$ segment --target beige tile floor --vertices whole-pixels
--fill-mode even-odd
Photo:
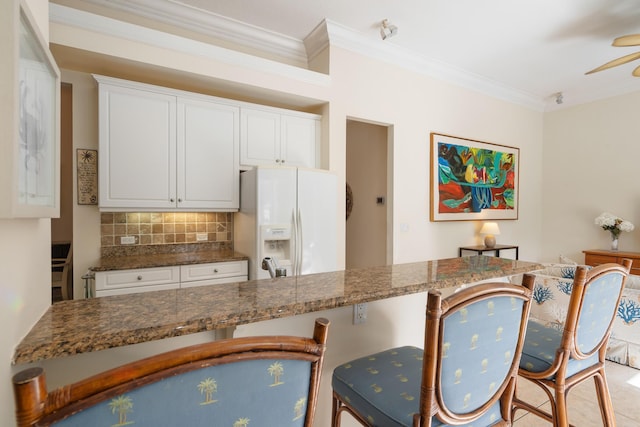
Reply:
[[[611,362],[607,362],[606,369],[607,378],[616,417],[616,427],[640,427],[640,370]],[[603,425],[599,412],[597,399],[593,380],[589,380],[571,390],[568,397],[569,420],[572,425],[579,427],[594,427]],[[536,402],[548,410],[549,405],[545,394],[535,386],[520,379],[518,395],[530,402]],[[516,414],[515,427],[549,427],[551,424],[540,418],[520,410]]]

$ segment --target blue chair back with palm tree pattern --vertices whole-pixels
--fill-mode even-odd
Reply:
[[[252,425],[273,426],[310,427],[313,423],[329,322],[325,319],[316,319],[313,338],[281,336],[251,337],[224,340],[178,349],[122,366],[48,393],[42,368],[30,368],[15,375],[13,380],[16,403],[17,427],[52,425],[59,427],[114,426],[179,426],[200,427],[216,425],[232,427],[248,427]]]

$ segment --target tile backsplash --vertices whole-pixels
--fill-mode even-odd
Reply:
[[[222,212],[175,212],[109,213],[102,212],[101,217],[101,247],[148,245],[164,245],[194,243],[208,243],[217,242],[226,246],[232,246],[233,238],[233,214]],[[135,243],[127,244],[121,244],[121,237],[132,237]],[[206,241],[202,239],[206,236]]]

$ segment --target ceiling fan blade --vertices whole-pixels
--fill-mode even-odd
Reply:
[[[639,66],[637,67],[636,67],[632,73],[632,75],[636,77],[640,77],[640,66]]]
[[[620,47],[631,46],[635,46],[640,45],[640,34],[631,34],[633,35],[628,35],[619,37],[615,39],[614,40],[612,44],[614,46]]]
[[[630,54],[616,59],[606,63],[584,74],[590,74],[608,69],[617,66],[633,61],[640,58],[640,52]]]

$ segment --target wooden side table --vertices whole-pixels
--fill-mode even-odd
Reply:
[[[612,250],[584,250],[585,258],[585,265],[595,266],[606,263],[615,263],[620,264],[624,258],[628,258],[632,260],[632,266],[629,274],[640,275],[640,253],[638,252],[610,251]]]
[[[518,260],[519,258],[519,246],[513,245],[502,245],[496,244],[493,248],[489,248],[483,245],[475,246],[469,246],[459,247],[459,257],[463,257],[462,256],[463,251],[470,251],[474,252],[479,255],[481,255],[485,252],[494,252],[496,257],[500,257],[500,252],[503,250],[515,250],[515,259]]]

